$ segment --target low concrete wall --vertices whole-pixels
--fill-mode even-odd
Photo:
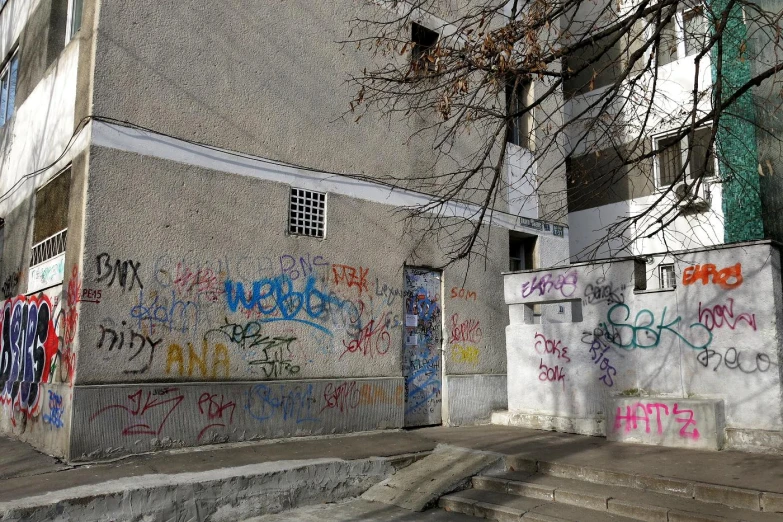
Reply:
[[[783,431],[780,358],[781,306],[780,256],[777,248],[767,241],[677,254],[674,268],[678,287],[665,290],[641,289],[648,265],[632,260],[576,265],[557,269],[505,275],[505,297],[511,320],[507,332],[509,411],[504,420],[530,426],[526,420],[544,419],[550,427],[571,426],[567,431],[595,434],[598,428],[611,429],[612,423],[606,421],[612,397],[627,395],[647,397],[720,399],[724,404],[728,447],[769,446],[774,439],[769,434]],[[573,302],[581,306],[581,322],[528,324],[532,314],[526,313],[534,304]]]
[[[507,375],[450,375],[445,377],[445,383],[444,388],[448,397],[446,414],[444,415],[445,423],[451,426],[457,426],[489,423],[493,411],[507,409]]]
[[[723,447],[725,426],[723,402],[719,400],[667,399],[646,400],[634,397],[617,397],[609,400],[607,429],[607,438],[613,441],[630,442],[666,446],[718,450]]]
[[[239,383],[181,383],[110,386],[76,386],[75,391],[71,454],[71,460],[107,458],[113,455],[204,444],[311,435],[321,435],[403,427],[404,383],[402,378],[290,381]]]

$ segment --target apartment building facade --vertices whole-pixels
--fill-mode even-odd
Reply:
[[[449,236],[411,234],[397,209],[429,202],[427,193],[391,187],[382,179],[422,176],[432,169],[428,142],[412,140],[406,123],[344,117],[353,93],[345,84],[347,73],[358,70],[366,56],[337,44],[348,32],[354,2],[227,2],[219,3],[94,0],[6,0],[0,10],[3,120],[0,128],[3,308],[1,429],[49,453],[74,460],[209,443],[438,424],[482,423],[506,403],[505,311],[501,271],[559,263],[568,257],[568,228],[539,218],[541,211],[534,203],[518,209],[503,202],[483,228],[488,246],[486,260],[446,264]],[[468,201],[446,205],[441,218],[451,223],[473,211]],[[566,320],[571,311],[557,305],[540,313],[553,321]]]
[[[779,186],[773,173],[781,157],[778,108],[781,104],[778,75],[765,80],[723,114],[715,136],[709,115],[714,107],[714,86],[717,62],[715,49],[702,53],[715,29],[712,12],[723,13],[724,2],[681,2],[671,19],[662,27],[659,44],[648,49],[632,67],[624,88],[615,90],[616,82],[634,51],[652,39],[657,26],[651,18],[643,19],[613,49],[565,83],[564,119],[570,123],[568,148],[569,216],[572,261],[628,256],[648,258],[648,285],[653,288],[672,286],[674,279],[674,260],[666,253],[763,238],[779,240]],[[773,23],[735,8],[724,31],[725,53],[722,64],[723,96],[776,63]],[[570,20],[572,25],[588,25],[611,12],[618,16],[632,16],[640,2],[619,2],[619,10],[606,3],[592,3]],[[613,118],[613,128],[589,129],[601,100],[609,96],[615,101],[601,116]],[[574,69],[591,59],[589,50],[583,56],[569,57]],[[759,2],[759,11],[776,12],[772,2]]]

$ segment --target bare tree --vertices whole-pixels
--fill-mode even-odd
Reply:
[[[351,78],[358,91],[350,109],[360,118],[368,111],[410,120],[414,136],[431,138],[434,168],[419,176],[383,181],[432,194],[433,201],[408,210],[411,216],[428,220],[427,231],[461,230],[451,236],[450,259],[469,258],[481,252],[484,219],[495,211],[519,208],[513,197],[537,199],[542,219],[565,223],[567,212],[590,208],[612,191],[629,200],[643,192],[651,203],[616,219],[599,239],[584,247],[580,257],[594,256],[609,243],[615,251],[631,251],[632,242],[651,237],[677,243],[674,221],[685,218],[691,227],[707,226],[720,215],[698,213],[705,183],[721,187],[726,233],[715,242],[760,238],[777,209],[763,203],[762,177],[774,178],[775,153],[769,145],[780,137],[775,123],[781,99],[783,9],[778,1],[718,0],[366,0],[370,8],[362,10],[344,44],[369,50],[373,65]],[[506,176],[509,160],[521,148],[529,156],[520,178]],[[464,201],[472,202],[474,211],[461,217],[471,223],[456,225],[448,205]],[[533,186],[533,193],[514,196],[517,182]],[[758,133],[769,151],[759,154]],[[650,138],[665,129],[665,138]]]

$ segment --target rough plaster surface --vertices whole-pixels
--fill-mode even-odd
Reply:
[[[507,409],[507,382],[506,375],[448,375],[445,379],[445,386],[449,398],[448,405],[448,426],[470,425],[480,423],[488,423],[493,411]]]
[[[71,460],[90,460],[123,454],[206,444],[307,435],[320,435],[403,427],[403,378],[294,381],[236,383],[81,386],[74,387],[74,406],[71,449]]]
[[[490,453],[449,446],[439,445],[431,454],[408,467],[398,471],[394,475],[372,487],[362,495],[362,499],[396,506],[415,511],[421,511],[433,505],[441,495],[466,486],[471,477],[495,465],[502,469],[501,454]]]
[[[231,521],[267,513],[272,513],[311,503],[331,502],[358,495],[393,471],[393,467],[384,459],[371,459],[355,461],[345,461],[338,459],[317,459],[306,461],[282,461],[200,472],[173,474],[159,474],[113,480],[97,485],[75,487],[11,502],[0,503],[0,520],[51,521],[81,520],[86,522],[107,520],[152,522],[175,520],[194,520]]]
[[[510,413],[579,419],[604,419],[608,400],[625,392],[642,396],[641,401],[654,403],[659,398],[699,398],[723,400],[727,429],[780,431],[783,427],[781,416],[781,378],[779,362],[780,308],[779,254],[775,247],[763,242],[678,254],[675,266],[678,287],[664,291],[634,291],[634,261],[620,261],[506,275],[506,300],[511,310],[512,324],[507,328],[509,405]],[[582,301],[582,323],[526,324],[522,309],[528,305],[574,299]],[[741,264],[742,282],[727,276],[722,285],[719,273],[692,282],[695,265],[712,265],[716,272]],[[607,423],[606,430],[615,429]]]

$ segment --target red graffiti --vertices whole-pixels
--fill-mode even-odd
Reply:
[[[223,286],[216,273],[211,268],[199,268],[194,271],[193,269],[182,262],[177,262],[176,274],[172,284],[175,291],[182,296],[198,296],[203,295],[206,300],[212,302],[217,302],[222,292],[224,291]]]
[[[369,289],[367,279],[369,268],[358,267],[358,268],[345,265],[332,264],[335,285],[346,284],[349,288],[353,287],[358,289],[358,293],[361,297],[363,291],[368,293]]]
[[[325,390],[323,396],[325,403],[321,410],[330,409],[336,409],[343,413],[358,406],[361,398],[360,391],[355,381],[347,381],[335,386],[330,382],[325,386]]]
[[[687,286],[700,281],[702,285],[706,285],[710,283],[718,285],[724,289],[732,289],[741,285],[743,281],[741,262],[734,265],[717,271],[715,264],[707,264],[690,266],[684,269],[682,279],[682,283]]]
[[[732,330],[736,329],[737,323],[744,322],[754,330],[757,330],[755,314],[744,313],[738,314],[735,318],[734,311],[734,299],[728,298],[728,305],[719,304],[712,307],[701,308],[703,303],[699,302],[699,322],[703,324],[707,329],[711,330],[725,326]]]
[[[615,417],[614,426],[614,430],[618,431],[623,428],[623,421],[625,432],[630,432],[638,429],[638,422],[644,422],[646,434],[651,432],[651,421],[650,417],[655,411],[655,417],[658,435],[663,433],[663,425],[661,421],[661,411],[663,410],[664,416],[669,416],[670,413],[667,405],[662,403],[647,403],[637,402],[634,404],[626,407],[626,414],[622,416],[622,408],[618,406]],[[689,438],[694,440],[698,440],[700,436],[698,429],[694,428],[697,421],[693,420],[694,414],[693,410],[679,409],[678,403],[674,403],[671,415],[675,416],[675,421],[684,424],[680,430],[679,435],[684,438]],[[676,417],[681,414],[688,414],[687,418]],[[694,425],[693,431],[687,431],[688,426]]]
[[[125,410],[132,418],[122,431],[122,435],[160,435],[169,417],[184,399],[183,395],[170,396],[169,394],[178,392],[178,388],[171,388],[161,397],[159,389],[157,395],[150,391],[146,391],[146,396],[141,388],[132,394],[127,396],[129,404],[113,404],[100,409],[89,418],[90,422],[108,410],[116,409]],[[158,418],[165,413],[159,421],[155,422],[144,416],[152,410],[156,410],[152,416]]]
[[[477,293],[474,291],[469,291],[464,288],[451,287],[450,296],[453,299],[461,299],[477,301]]]
[[[543,334],[536,333],[534,338],[536,339],[535,348],[536,352],[540,355],[553,355],[558,359],[562,359],[567,362],[571,362],[571,360],[568,356],[568,347],[562,346],[562,342],[558,340],[547,339]]]
[[[538,377],[540,381],[547,382],[563,382],[563,387],[564,385],[566,376],[564,367],[557,365],[550,367],[543,363],[543,359],[541,359],[539,368],[540,372]]]
[[[459,320],[459,315],[454,313],[451,317],[451,328],[450,343],[468,343],[475,344],[480,343],[483,336],[480,321],[473,319],[469,319],[462,321]]]
[[[365,356],[384,355],[390,350],[391,336],[387,329],[389,322],[387,318],[388,312],[386,312],[377,320],[370,320],[368,324],[361,329],[357,338],[350,341],[349,343],[342,341],[345,348],[344,352],[340,355],[340,360],[347,353],[359,353]]]
[[[199,411],[201,415],[206,415],[209,423],[199,433],[197,440],[201,440],[202,436],[211,428],[225,428],[233,423],[233,417],[236,406],[236,403],[227,399],[222,395],[205,392],[201,394],[198,403]]]

